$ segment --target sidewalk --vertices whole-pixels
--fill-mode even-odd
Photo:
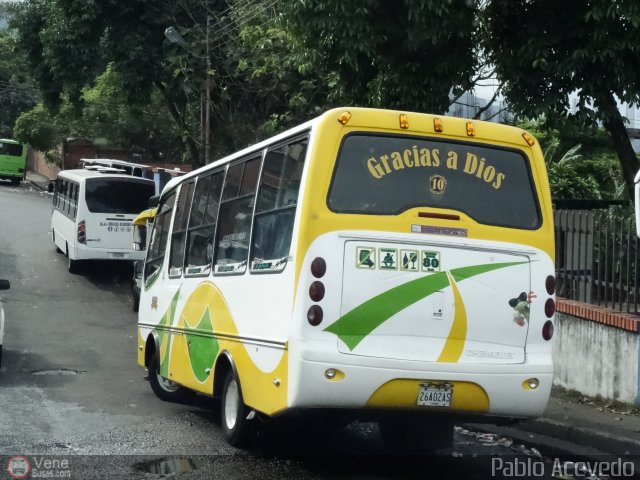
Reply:
[[[488,432],[506,436],[525,444],[532,444],[548,454],[600,455],[605,454],[620,456],[640,456],[640,410],[628,405],[611,405],[606,402],[589,399],[558,389],[554,389],[547,408],[543,417],[523,422],[510,427],[497,427],[482,425],[473,426]]]
[[[47,191],[47,188],[51,180],[47,177],[36,172],[31,171],[27,171],[26,177],[26,181],[32,184],[35,187]]]

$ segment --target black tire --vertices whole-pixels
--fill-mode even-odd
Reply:
[[[223,384],[221,399],[221,423],[223,434],[226,440],[231,446],[238,447],[246,446],[255,436],[255,422],[247,419],[250,411],[244,403],[240,383],[233,371],[230,370],[226,375]]]
[[[15,178],[11,180],[12,185],[17,186],[19,186],[21,182],[21,179],[15,179]]]
[[[152,390],[157,397],[164,401],[171,402],[181,402],[188,398],[188,390],[165,378],[160,375],[160,369],[159,352],[155,351],[148,367],[149,374],[148,375],[150,385]]]
[[[391,416],[379,421],[379,431],[384,444],[393,453],[406,453],[437,450],[451,447],[453,443],[453,436],[454,426],[450,419],[433,417],[402,416]]]
[[[69,273],[74,274],[75,274],[79,273],[80,269],[80,263],[78,260],[74,260],[70,258],[67,253],[68,263],[68,269]]]

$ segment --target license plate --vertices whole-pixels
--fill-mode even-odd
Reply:
[[[451,407],[452,391],[452,387],[419,386],[420,388],[417,399],[417,405],[424,406]]]
[[[125,254],[122,252],[112,252],[111,254],[113,258],[124,258]]]

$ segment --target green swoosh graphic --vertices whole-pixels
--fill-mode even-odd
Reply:
[[[374,330],[394,315],[413,304],[450,285],[446,272],[438,272],[403,284],[386,291],[368,300],[344,315],[324,330],[336,335],[352,350],[367,336]],[[510,262],[478,265],[454,269],[449,272],[457,282],[491,271],[522,264],[528,262]]]

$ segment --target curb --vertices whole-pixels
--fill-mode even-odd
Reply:
[[[551,419],[542,417],[534,420],[530,420],[508,427],[480,424],[467,424],[467,428],[488,432],[511,438],[517,442],[532,446],[548,454],[557,455],[598,456],[608,455],[640,457],[640,441],[601,430],[577,426]]]
[[[591,447],[606,453],[621,455],[627,455],[640,456],[640,441],[620,435],[621,432],[612,433],[604,430],[598,430],[591,428],[572,425],[555,420],[542,417],[538,419],[524,422],[515,427],[522,431],[552,436],[561,440]]]

